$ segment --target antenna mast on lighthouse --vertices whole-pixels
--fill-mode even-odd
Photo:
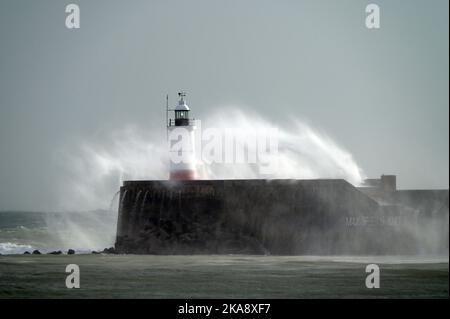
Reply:
[[[167,93],[166,96],[166,142],[168,142],[168,138],[169,122],[169,97]]]

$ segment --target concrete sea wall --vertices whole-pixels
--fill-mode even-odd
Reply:
[[[416,210],[397,205],[383,205],[342,179],[327,180],[206,180],[184,181],[128,181],[121,187],[116,245],[116,250],[120,253],[155,254],[267,254],[290,255],[300,254],[319,255],[350,254],[412,254],[417,252],[421,245],[414,231],[421,221]],[[448,195],[447,191],[447,217],[448,221]],[[437,249],[445,251],[445,246]]]

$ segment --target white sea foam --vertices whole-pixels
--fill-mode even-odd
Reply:
[[[34,248],[30,245],[18,244],[10,242],[1,242],[0,245],[0,254],[4,255],[17,254],[22,254],[26,251],[32,252],[35,248]]]

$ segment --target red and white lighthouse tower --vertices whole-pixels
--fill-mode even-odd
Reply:
[[[195,120],[191,119],[189,115],[190,110],[185,100],[186,94],[185,92],[180,92],[178,104],[174,109],[169,109],[167,104],[167,114],[169,114],[169,111],[174,111],[174,118],[171,118],[167,115],[167,127],[170,157],[170,180],[192,180],[196,179],[195,147],[194,140]]]

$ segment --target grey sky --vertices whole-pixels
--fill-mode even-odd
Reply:
[[[52,209],[51,199],[62,176],[52,161],[52,153],[62,145],[69,146],[76,140],[95,138],[127,123],[134,123],[141,127],[163,127],[164,115],[161,111],[166,91],[174,95],[181,88],[189,91],[189,102],[199,119],[212,108],[229,103],[242,104],[281,125],[292,116],[302,118],[324,131],[350,152],[369,176],[376,177],[382,174],[397,174],[400,188],[449,188],[448,0],[425,1],[317,1],[209,1],[121,1],[115,0],[73,1],[81,7],[81,30],[65,29],[65,7],[69,2],[53,0],[0,0],[0,209],[29,210]],[[365,29],[365,6],[371,2],[381,6],[381,30]]]

